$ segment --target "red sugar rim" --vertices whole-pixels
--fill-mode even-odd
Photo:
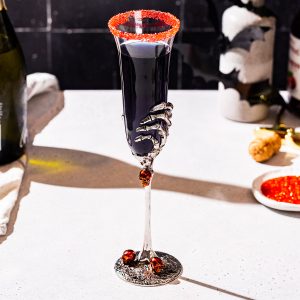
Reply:
[[[139,10],[135,11],[131,10],[133,11],[129,11],[115,15],[109,20],[108,25],[109,29],[113,35],[123,39],[132,40],[140,40],[153,42],[156,41],[165,40],[174,36],[178,32],[180,25],[180,21],[176,17],[169,13],[159,11],[151,10]],[[146,34],[130,33],[121,31],[117,29],[118,26],[127,22],[130,17],[134,16],[138,12],[142,18],[150,18],[160,20],[164,22],[171,27],[170,29],[162,32],[156,33]]]

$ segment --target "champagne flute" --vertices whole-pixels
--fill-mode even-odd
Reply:
[[[166,141],[171,121],[173,105],[167,101],[169,69],[171,50],[174,37],[179,29],[180,23],[178,19],[169,13],[151,10],[137,10],[118,14],[110,19],[108,25],[111,32],[114,36],[118,50],[123,98],[123,115],[127,140],[133,154],[139,161],[142,167],[139,177],[145,190],[145,223],[144,242],[142,251],[138,252],[131,250],[124,251],[122,257],[118,259],[115,265],[115,271],[121,278],[131,283],[143,286],[153,286],[165,284],[176,279],[182,273],[182,266],[176,258],[163,252],[155,252],[152,247],[151,232],[151,183],[153,176],[153,160],[160,152]]]

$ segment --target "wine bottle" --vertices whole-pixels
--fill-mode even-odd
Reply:
[[[288,107],[291,112],[296,115],[300,117],[300,10],[295,16],[292,23],[291,27],[290,38],[289,61],[288,68],[288,84],[289,98]]]
[[[27,134],[26,125],[27,112],[26,105],[26,79],[25,62],[23,53],[13,27],[8,16],[6,6],[4,0],[0,0],[0,165],[4,165],[17,159],[25,153],[26,132]]]
[[[276,19],[273,14],[264,4],[264,0],[231,0],[234,5],[225,10],[222,17],[222,30],[223,34],[226,39],[226,45],[220,57],[220,62],[219,69],[224,74],[229,74],[232,78],[232,82],[226,85],[219,83],[221,113],[226,117],[234,121],[247,122],[253,122],[261,120],[267,116],[268,110],[268,105],[264,102],[264,98],[269,101],[262,91],[269,90],[272,81],[273,71],[273,55],[276,23]]]

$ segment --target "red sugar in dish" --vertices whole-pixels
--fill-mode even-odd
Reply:
[[[300,176],[284,176],[280,177],[274,178],[264,181],[261,186],[261,190],[262,194],[272,200],[294,204],[300,204]]]

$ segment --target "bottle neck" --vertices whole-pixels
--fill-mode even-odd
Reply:
[[[5,10],[7,10],[6,3],[5,5],[5,0],[0,0],[0,11]]]

